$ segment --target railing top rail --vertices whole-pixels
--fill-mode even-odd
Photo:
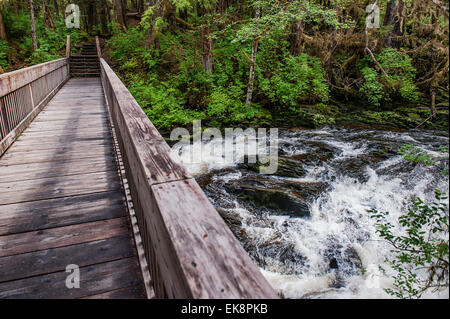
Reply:
[[[126,126],[133,138],[133,143],[136,150],[142,157],[142,163],[149,179],[150,184],[162,183],[172,181],[191,178],[183,166],[175,160],[168,145],[131,94],[115,73],[104,59],[100,58],[101,65],[104,70],[117,98]]]
[[[1,97],[20,88],[49,73],[67,64],[67,58],[61,58],[59,59],[43,63],[25,68],[10,72],[0,75],[0,97]]]
[[[188,173],[136,101],[104,59],[100,58],[102,73],[102,80],[120,144],[127,169],[127,178],[132,192],[133,202],[143,236],[145,248],[157,297],[186,298],[277,298],[276,294],[225,223],[197,183]]]

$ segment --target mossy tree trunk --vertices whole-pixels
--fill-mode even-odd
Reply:
[[[33,50],[36,52],[38,48],[37,43],[36,32],[36,28],[34,15],[34,11],[33,0],[29,0],[30,10],[30,17],[31,33],[33,46]]]
[[[0,40],[4,40],[5,41],[7,40],[5,27],[3,19],[2,11],[2,7],[0,5]]]
[[[212,46],[212,40],[210,36],[210,29],[209,25],[204,25],[206,26],[203,26],[201,31],[202,33],[201,38],[202,36],[202,60],[204,71],[208,73],[213,73],[213,67]]]

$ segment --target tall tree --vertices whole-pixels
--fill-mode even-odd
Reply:
[[[210,26],[208,25],[204,25],[201,30],[202,34],[202,61],[204,70],[208,73],[212,73],[213,71],[213,67],[212,46],[212,40],[210,36]]]
[[[259,22],[258,20],[257,20],[254,26],[254,31],[252,42],[252,47],[250,64],[249,77],[247,89],[246,102],[245,101],[246,106],[250,106],[252,100],[254,85],[255,74],[256,62],[258,47],[261,36],[258,32]],[[259,19],[260,17],[260,10],[259,6],[256,10],[255,19]]]
[[[5,40],[7,39],[6,34],[5,26],[4,24],[2,12],[3,3],[1,0],[0,5],[0,40]]]
[[[56,19],[58,20],[59,18],[59,9],[58,2],[57,0],[53,0],[53,4],[55,12]]]
[[[389,27],[389,29],[386,40],[386,45],[390,47],[398,47],[400,43],[396,38],[403,34],[405,26],[405,8],[406,10],[405,3],[401,0],[391,0],[387,3],[384,24],[384,25]]]
[[[30,22],[31,27],[31,31],[33,47],[33,50],[36,52],[38,48],[37,45],[36,32],[36,28],[34,15],[34,11],[33,0],[29,0],[30,8],[30,18],[31,24]]]
[[[125,15],[123,10],[122,1],[123,0],[115,0],[115,9],[116,13],[117,21],[121,27],[125,29]]]

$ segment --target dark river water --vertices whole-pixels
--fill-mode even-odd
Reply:
[[[435,187],[448,192],[449,181],[438,169],[407,162],[398,155],[399,148],[406,144],[412,144],[437,155],[440,146],[448,146],[449,138],[429,132],[417,130],[405,132],[398,132],[367,129],[324,128],[317,130],[292,129],[279,131],[278,150],[281,170],[274,175],[264,175],[235,159],[246,155],[243,149],[237,151],[234,161],[224,162],[222,153],[209,154],[210,149],[224,140],[218,139],[202,143],[202,158],[200,163],[191,163],[189,156],[192,146],[186,146],[176,149],[183,162],[196,179],[240,242],[260,268],[263,274],[278,293],[287,298],[389,298],[384,289],[392,286],[392,277],[379,271],[379,265],[389,269],[385,261],[390,255],[390,247],[377,236],[374,225],[367,212],[371,208],[390,212],[390,222],[397,225],[397,220],[415,195],[428,202],[432,201]],[[448,290],[431,292],[424,297],[449,297]]]

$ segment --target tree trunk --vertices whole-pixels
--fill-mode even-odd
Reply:
[[[99,11],[102,34],[104,36],[108,35],[109,33],[107,20],[108,10],[107,0],[101,0],[101,7]]]
[[[303,40],[303,25],[302,21],[299,21],[293,25],[293,30],[294,36],[292,41],[291,50],[291,54],[295,56],[299,56],[301,47]]]
[[[51,14],[50,9],[46,4],[45,0],[43,0],[42,4],[43,6],[43,17],[45,26],[49,28],[55,28],[54,22],[52,16],[52,12]]]
[[[55,13],[56,19],[59,19],[59,12],[58,1],[56,0],[53,1]]]
[[[2,11],[1,5],[0,8],[0,40],[5,40],[5,41],[7,40],[5,27],[3,19],[2,13],[1,9]]]
[[[128,25],[127,22],[128,24],[127,17],[127,8],[128,8],[127,4],[127,0],[122,0],[122,12],[124,24],[124,25],[126,29]]]
[[[384,25],[389,27],[389,29],[386,40],[386,45],[389,47],[397,47],[400,45],[400,41],[396,39],[399,36],[403,35],[405,26],[405,3],[401,0],[390,0],[387,5],[385,17],[384,21]]]
[[[163,12],[162,11],[162,4],[160,0],[146,0],[145,7],[145,11],[146,9],[147,11],[150,6],[155,6],[155,10],[153,12],[150,22],[150,26],[148,30],[147,29],[148,35],[148,45],[150,48],[153,44],[158,51],[160,48],[159,37],[156,33],[153,27],[153,22],[158,16],[162,16]]]
[[[431,111],[432,113],[431,118],[434,119],[435,119],[437,115],[436,106],[436,97],[437,89],[434,87],[432,87],[430,91],[431,91]]]
[[[201,31],[202,33],[202,59],[204,71],[208,73],[212,73],[213,71],[213,67],[212,46],[212,40],[210,37],[210,29],[209,25],[203,27]]]
[[[252,100],[254,85],[255,70],[256,64],[256,59],[259,41],[259,37],[254,37],[252,44],[251,65],[250,64],[249,79],[248,86],[247,90],[246,103],[245,103],[247,107],[250,106]]]
[[[36,53],[38,46],[37,48],[36,30],[34,15],[34,13],[33,0],[29,0],[30,6],[30,13],[31,29],[32,41],[33,45],[33,49]]]
[[[122,28],[125,29],[125,23],[123,11],[122,6],[122,0],[115,0],[115,6],[117,21]]]
[[[253,38],[252,44],[251,63],[249,73],[249,79],[247,91],[246,102],[246,106],[249,107],[251,103],[253,94],[254,84],[255,71],[256,65],[256,61],[258,46],[260,38],[257,34],[258,29],[258,25],[256,23],[254,29],[255,34]],[[260,18],[260,12],[258,7],[256,10],[255,18],[258,19]]]

